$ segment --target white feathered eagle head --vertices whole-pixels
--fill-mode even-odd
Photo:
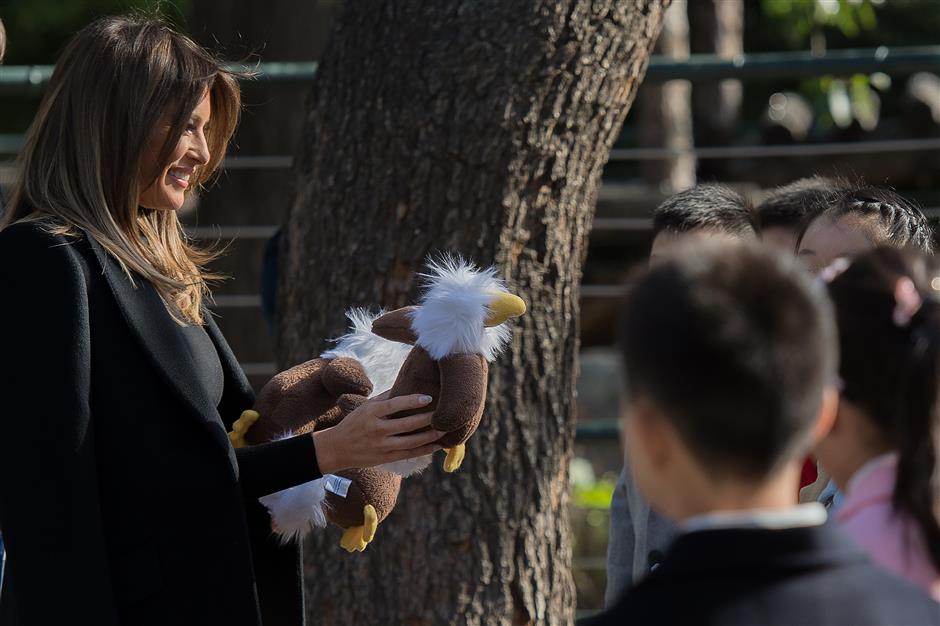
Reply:
[[[395,310],[376,319],[373,324],[373,332],[386,339],[419,346],[428,352],[434,360],[439,360],[448,355],[462,353],[478,353],[491,362],[497,358],[512,337],[507,321],[526,312],[526,303],[508,290],[493,268],[481,269],[458,256],[445,256],[429,262],[427,271],[419,275],[422,281],[422,292],[418,305]]]

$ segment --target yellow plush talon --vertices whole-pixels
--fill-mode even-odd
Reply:
[[[246,446],[245,436],[254,423],[259,419],[260,414],[253,410],[245,410],[237,420],[233,424],[233,430],[227,434],[234,448],[240,448]]]
[[[366,504],[364,507],[364,511],[363,540],[367,543],[371,542],[374,538],[378,523],[376,509],[370,504]]]
[[[362,539],[363,529],[364,528],[361,526],[347,528],[341,539],[340,544],[342,548],[351,553],[352,552],[361,551],[365,548],[365,543]]]
[[[362,552],[374,538],[378,523],[377,514],[374,508],[371,504],[366,504],[363,511],[364,517],[364,525],[347,528],[341,539],[340,546],[349,552]]]
[[[450,448],[445,448],[447,455],[444,461],[443,468],[446,473],[451,473],[457,470],[461,465],[465,456],[465,444],[459,444]]]

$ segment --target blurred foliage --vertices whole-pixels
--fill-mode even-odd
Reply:
[[[614,480],[610,477],[597,478],[592,463],[587,458],[574,457],[569,465],[569,476],[572,495],[570,517],[574,557],[573,574],[578,592],[578,609],[602,609],[606,580],[606,556],[610,519],[610,506],[614,488]]]
[[[4,22],[8,38],[6,64],[51,64],[70,37],[97,17],[119,14],[141,14],[161,17],[175,26],[184,30],[191,8],[191,0],[4,0],[0,5],[0,17]]]
[[[825,30],[835,28],[848,38],[855,38],[864,30],[873,30],[877,25],[875,6],[882,6],[885,0],[761,0],[762,10],[770,22],[777,22],[793,47],[801,48],[821,37],[825,37]]]
[[[615,485],[614,481],[606,477],[597,480],[591,461],[583,458],[575,458],[570,462],[569,475],[572,492],[572,506],[588,509],[600,509],[605,510],[609,509]]]
[[[821,55],[829,48],[905,45],[924,43],[936,44],[940,39],[940,2],[935,0],[791,0],[760,0],[761,32],[781,34],[785,46],[794,49],[809,49]],[[872,131],[877,127],[881,114],[881,94],[891,90],[891,79],[886,74],[877,73],[872,75],[857,74],[847,77],[823,76],[801,81],[799,89],[812,103],[817,127],[825,132],[836,127],[844,130],[856,123],[863,131]],[[926,27],[926,39],[918,42],[917,30],[912,28],[914,22]]]
[[[810,47],[813,36],[828,49],[859,47],[934,45],[940,43],[940,2],[933,0],[745,0],[745,50],[749,52],[788,50],[803,50]]]

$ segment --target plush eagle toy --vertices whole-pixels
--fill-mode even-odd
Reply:
[[[509,293],[493,269],[481,270],[462,260],[448,258],[429,264],[429,271],[422,275],[425,287],[419,304],[373,317],[363,311],[350,312],[351,331],[330,350],[313,360],[279,374],[262,389],[254,411],[244,413],[231,435],[234,445],[252,444],[333,426],[366,399],[389,388],[389,397],[419,393],[434,397],[432,405],[393,417],[432,410],[432,428],[446,432],[440,441],[447,451],[444,470],[454,472],[463,461],[466,443],[481,421],[487,388],[488,363],[496,358],[512,336],[506,321],[525,313],[525,302]],[[346,530],[340,544],[349,551],[362,551],[373,538],[377,527],[394,508],[402,478],[424,470],[432,458],[428,456],[376,467],[341,472],[261,498],[272,514],[272,526],[284,541],[297,538],[313,527],[323,527],[328,519]]]

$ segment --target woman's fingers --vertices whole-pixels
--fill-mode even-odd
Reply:
[[[437,441],[446,433],[434,430],[425,430],[425,431],[395,436],[389,438],[393,445],[392,450],[398,451],[409,450],[427,445]]]
[[[392,452],[387,455],[385,463],[389,463],[397,461],[425,456],[443,449],[441,445],[434,443],[436,444],[429,444],[415,449]]]
[[[426,412],[400,418],[384,420],[383,427],[385,433],[389,435],[398,435],[424,429],[431,425],[433,416],[433,412]]]
[[[406,411],[424,407],[431,403],[432,399],[429,395],[413,394],[411,395],[399,396],[386,400],[374,401],[370,403],[370,413],[376,417],[385,417],[402,411]]]

